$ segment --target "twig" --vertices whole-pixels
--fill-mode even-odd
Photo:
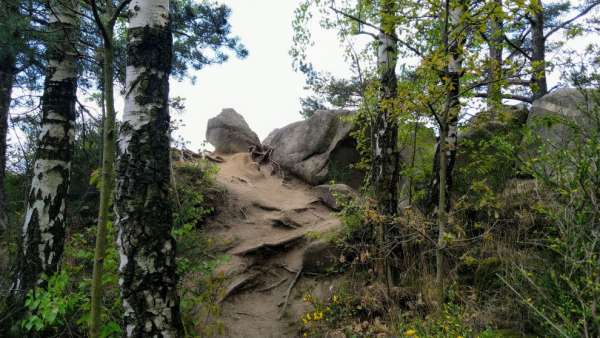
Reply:
[[[298,273],[298,271],[291,269],[285,265],[283,264],[281,264],[280,267],[291,273]]]
[[[498,274],[495,275],[514,293],[520,298],[522,302],[529,306],[537,314],[541,317],[564,337],[568,337],[569,336],[565,334],[562,329],[553,322],[538,309],[522,295],[511,285],[501,276]]]
[[[281,310],[279,318],[280,319],[282,318],[286,310],[289,299],[289,297],[293,288],[300,276],[303,268],[301,267],[297,272],[294,279],[293,279],[288,288],[287,291],[284,303]]]
[[[260,316],[245,312],[237,311],[236,310],[235,314],[243,315],[257,318],[265,318],[261,316]]]
[[[256,290],[259,292],[264,292],[268,291],[277,287],[286,281],[287,281],[288,278],[286,276],[279,281],[271,285],[261,289]]]

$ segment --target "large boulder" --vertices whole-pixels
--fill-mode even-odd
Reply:
[[[593,126],[591,125],[592,118],[589,114],[592,107],[591,98],[595,93],[591,91],[584,92],[581,90],[573,88],[561,88],[544,96],[533,103],[530,115],[527,121],[527,125],[544,141],[548,141],[561,144],[570,139],[571,134],[569,129],[564,122],[569,123],[574,123],[581,127]]]
[[[226,108],[217,116],[208,120],[206,135],[206,140],[214,146],[216,152],[225,154],[234,153],[247,152],[249,147],[260,145],[260,141],[256,133],[251,130],[242,115],[230,108]]]
[[[344,110],[320,110],[308,119],[296,122],[271,132],[263,142],[264,145],[272,149],[271,159],[276,162],[285,170],[313,185],[318,185],[333,179],[339,182],[345,183],[353,187],[358,187],[362,181],[362,174],[351,168],[351,164],[357,163],[361,158],[356,148],[356,142],[350,135],[352,124],[342,119],[350,116],[352,112]]]
[[[525,161],[531,161],[539,170],[543,170],[548,175],[554,175],[553,169],[560,159],[552,156],[564,150],[572,150],[589,137],[586,132],[597,126],[595,122],[598,117],[599,92],[592,90],[583,90],[572,88],[562,88],[550,93],[535,101],[532,106],[531,112],[527,121],[527,126],[530,131],[531,137],[524,138],[520,157]],[[566,162],[562,163],[568,168],[572,165]],[[540,146],[546,149],[540,152]],[[550,159],[554,165],[548,165]]]

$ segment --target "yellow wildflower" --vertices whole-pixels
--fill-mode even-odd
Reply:
[[[416,330],[412,329],[408,329],[410,330],[405,331],[404,335],[408,337],[412,337],[416,336]]]

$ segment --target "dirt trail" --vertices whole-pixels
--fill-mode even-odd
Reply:
[[[284,315],[282,311],[290,286],[302,268],[302,255],[312,233],[325,233],[339,228],[340,222],[332,212],[318,200],[309,186],[297,180],[271,174],[270,167],[261,167],[252,162],[248,154],[241,153],[222,157],[225,161],[219,164],[220,170],[216,180],[227,189],[227,200],[220,214],[206,225],[209,234],[220,237],[230,244],[225,250],[232,258],[216,271],[225,275],[228,281],[227,295],[222,303],[222,315],[227,337],[293,337],[297,335],[297,320],[303,306],[297,288],[292,289]],[[300,274],[303,284],[312,282],[306,275]]]

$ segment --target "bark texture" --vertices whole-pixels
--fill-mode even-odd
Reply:
[[[377,59],[380,85],[379,92],[379,104],[373,132],[373,170],[372,174],[373,186],[378,205],[379,213],[385,217],[378,231],[379,235],[380,255],[383,263],[379,270],[389,288],[391,280],[391,268],[387,260],[386,246],[388,229],[386,224],[391,217],[396,214],[398,205],[399,155],[397,138],[398,130],[397,117],[394,113],[395,100],[397,96],[397,79],[395,71],[398,53],[395,26],[396,4],[391,0],[384,0],[381,4],[381,31],[378,37],[378,54]]]
[[[65,204],[69,187],[72,155],[74,140],[75,111],[77,76],[75,43],[78,38],[78,21],[72,14],[72,10],[68,10],[58,2],[51,2],[49,29],[51,38],[47,48],[48,66],[42,99],[42,122],[33,169],[33,175],[27,201],[27,206],[22,234],[21,259],[12,290],[23,295],[27,290],[40,284],[41,274],[52,275],[57,271],[59,262],[63,252],[65,232]],[[69,7],[76,8],[76,1],[67,1]]]
[[[14,78],[15,59],[13,55],[9,54],[0,59],[0,236],[4,233],[7,227],[6,200],[5,185],[4,181],[5,175],[6,163],[8,122],[11,98],[11,95]]]
[[[446,22],[443,33],[444,46],[447,59],[447,65],[442,80],[446,86],[446,104],[440,120],[440,138],[438,143],[437,156],[438,165],[437,182],[437,205],[438,238],[436,252],[436,284],[438,288],[440,302],[442,301],[444,292],[443,279],[443,262],[445,246],[445,236],[450,206],[450,193],[452,186],[452,173],[458,145],[457,130],[460,111],[460,81],[462,73],[463,50],[466,39],[464,16],[468,7],[467,0],[459,0],[455,1],[447,0],[445,4],[445,12]]]
[[[541,0],[534,0],[532,3],[532,17],[530,18],[532,34],[532,56],[531,60],[532,66],[532,73],[531,88],[533,95],[533,102],[548,93],[546,74],[545,46],[544,27],[545,16],[543,4]]]
[[[175,255],[175,239],[171,236],[172,216],[169,195],[170,174],[169,165],[169,113],[168,108],[169,76],[171,64],[172,40],[169,24],[169,0],[133,0],[129,7],[130,12],[127,53],[126,104],[118,142],[119,153],[115,207],[119,231],[117,240],[120,253],[120,283],[124,309],[123,322],[126,337],[182,337],[182,326],[176,289],[177,281]]]

